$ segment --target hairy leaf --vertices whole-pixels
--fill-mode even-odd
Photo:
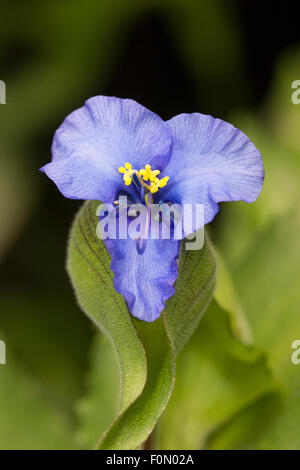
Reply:
[[[68,255],[68,268],[79,303],[84,311],[111,340],[116,351],[121,373],[121,404],[118,417],[103,435],[97,447],[101,449],[136,449],[146,440],[166,406],[172,392],[175,378],[175,357],[189,339],[211,299],[215,283],[215,258],[207,237],[204,249],[197,251],[186,251],[182,242],[179,266],[179,275],[176,285],[176,294],[168,301],[164,312],[160,319],[152,323],[148,323],[133,319],[129,313],[123,297],[113,289],[113,275],[109,268],[110,258],[103,243],[96,236],[96,227],[98,220],[96,213],[97,202],[89,202],[84,204],[75,221],[71,234]]]

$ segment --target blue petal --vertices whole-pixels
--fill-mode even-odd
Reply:
[[[118,168],[128,162],[138,170],[144,167],[147,163],[158,169],[162,170],[167,164],[170,157],[170,149],[172,140],[170,127],[161,118],[133,100],[111,97],[98,96],[88,99],[84,106],[70,114],[56,132],[54,138],[52,148],[52,162],[46,165],[42,169],[55,183],[65,197],[77,199],[100,200],[106,203],[113,201],[118,193],[125,188],[122,175],[118,172]],[[129,193],[133,190],[132,185],[126,188]]]
[[[167,121],[172,130],[173,140],[173,148],[170,160],[162,175],[167,175],[171,178],[159,196],[164,200],[168,200],[181,204],[204,204],[204,224],[210,222],[218,211],[218,202],[242,200],[249,203],[256,200],[262,188],[264,177],[264,169],[260,153],[254,145],[244,133],[230,124],[219,119],[206,115],[196,113],[192,114],[181,114]],[[193,233],[202,227],[193,222]],[[190,235],[185,230],[183,236]]]
[[[142,255],[138,254],[135,240],[129,239],[124,240],[118,239],[113,240],[107,239],[105,242],[107,249],[112,257],[111,268],[114,273],[114,286],[116,290],[124,296],[130,311],[135,317],[145,321],[151,322],[158,318],[165,307],[165,301],[173,295],[175,291],[173,285],[177,279],[178,271],[177,261],[180,245],[180,241],[165,240],[161,239],[155,240],[148,238],[146,248]]]

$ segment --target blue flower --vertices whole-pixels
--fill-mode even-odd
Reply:
[[[204,205],[204,220],[201,225],[195,220],[189,230],[183,229],[180,239],[195,232],[215,217],[219,202],[242,200],[249,203],[256,200],[262,188],[264,177],[264,171],[260,153],[245,134],[230,124],[210,116],[198,113],[177,115],[165,123],[159,116],[132,100],[98,96],[88,99],[84,106],[70,114],[55,133],[52,148],[52,161],[41,169],[55,183],[62,194],[67,198],[88,200],[98,200],[106,204],[117,204],[119,195],[126,193],[129,199],[149,206],[154,201],[162,201],[180,204]],[[174,294],[174,285],[178,272],[177,267],[180,241],[174,239],[154,239],[150,237],[141,249],[133,239],[105,239],[106,246],[112,258],[111,268],[114,273],[114,286],[124,297],[132,314],[141,320],[152,321],[159,317],[165,305],[165,301]]]

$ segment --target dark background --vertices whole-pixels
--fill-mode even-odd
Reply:
[[[9,1],[1,0],[0,77],[7,84],[7,104],[0,107],[1,140],[0,145],[0,195],[1,199],[0,240],[0,329],[8,345],[8,358],[12,357],[27,379],[32,381],[46,400],[72,423],[76,420],[73,407],[75,402],[84,392],[84,380],[88,364],[88,349],[95,330],[76,305],[64,265],[69,228],[80,203],[63,198],[54,185],[37,170],[51,159],[50,147],[53,134],[67,114],[82,105],[85,99],[98,94],[133,98],[166,119],[178,113],[198,111],[228,120],[239,110],[258,116],[264,122],[274,75],[282,53],[299,45],[300,36],[299,23],[300,6],[298,2],[226,1],[109,1]],[[20,430],[14,438],[7,434],[2,438],[0,426],[0,448],[26,444],[25,431]],[[211,228],[214,240],[221,238],[226,209],[218,215]],[[289,77],[290,82],[300,77]],[[38,446],[46,446],[44,440]]]

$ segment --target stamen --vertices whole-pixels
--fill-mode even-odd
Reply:
[[[154,193],[158,191],[158,189],[163,187],[166,186],[167,183],[169,179],[168,175],[160,180],[157,178],[152,182],[150,188],[149,188],[151,193]]]
[[[130,163],[126,162],[125,165],[125,167],[119,167],[118,171],[123,174],[124,174],[123,179],[125,183],[126,186],[128,186],[131,184],[132,180],[132,177],[133,173],[137,170],[132,170],[132,166]]]
[[[152,199],[152,195],[153,194],[149,193],[146,195],[147,199],[146,203],[147,207],[147,216],[145,225],[142,233],[141,236],[136,239],[136,248],[139,255],[143,254],[146,248],[149,232],[150,225],[151,211]]]
[[[151,166],[147,164],[145,167],[145,169],[141,169],[139,173],[143,178],[146,181],[155,181],[157,175],[161,173],[160,172],[159,170],[151,170]]]
[[[160,179],[157,177],[160,173],[160,170],[152,170],[150,165],[146,164],[144,169],[138,170],[132,169],[132,165],[130,163],[126,162],[124,166],[119,168],[119,172],[123,174],[123,179],[126,186],[129,186],[133,181],[138,187],[138,183],[145,188],[151,193],[156,193],[159,188],[163,188],[168,183],[169,177],[167,176]]]

